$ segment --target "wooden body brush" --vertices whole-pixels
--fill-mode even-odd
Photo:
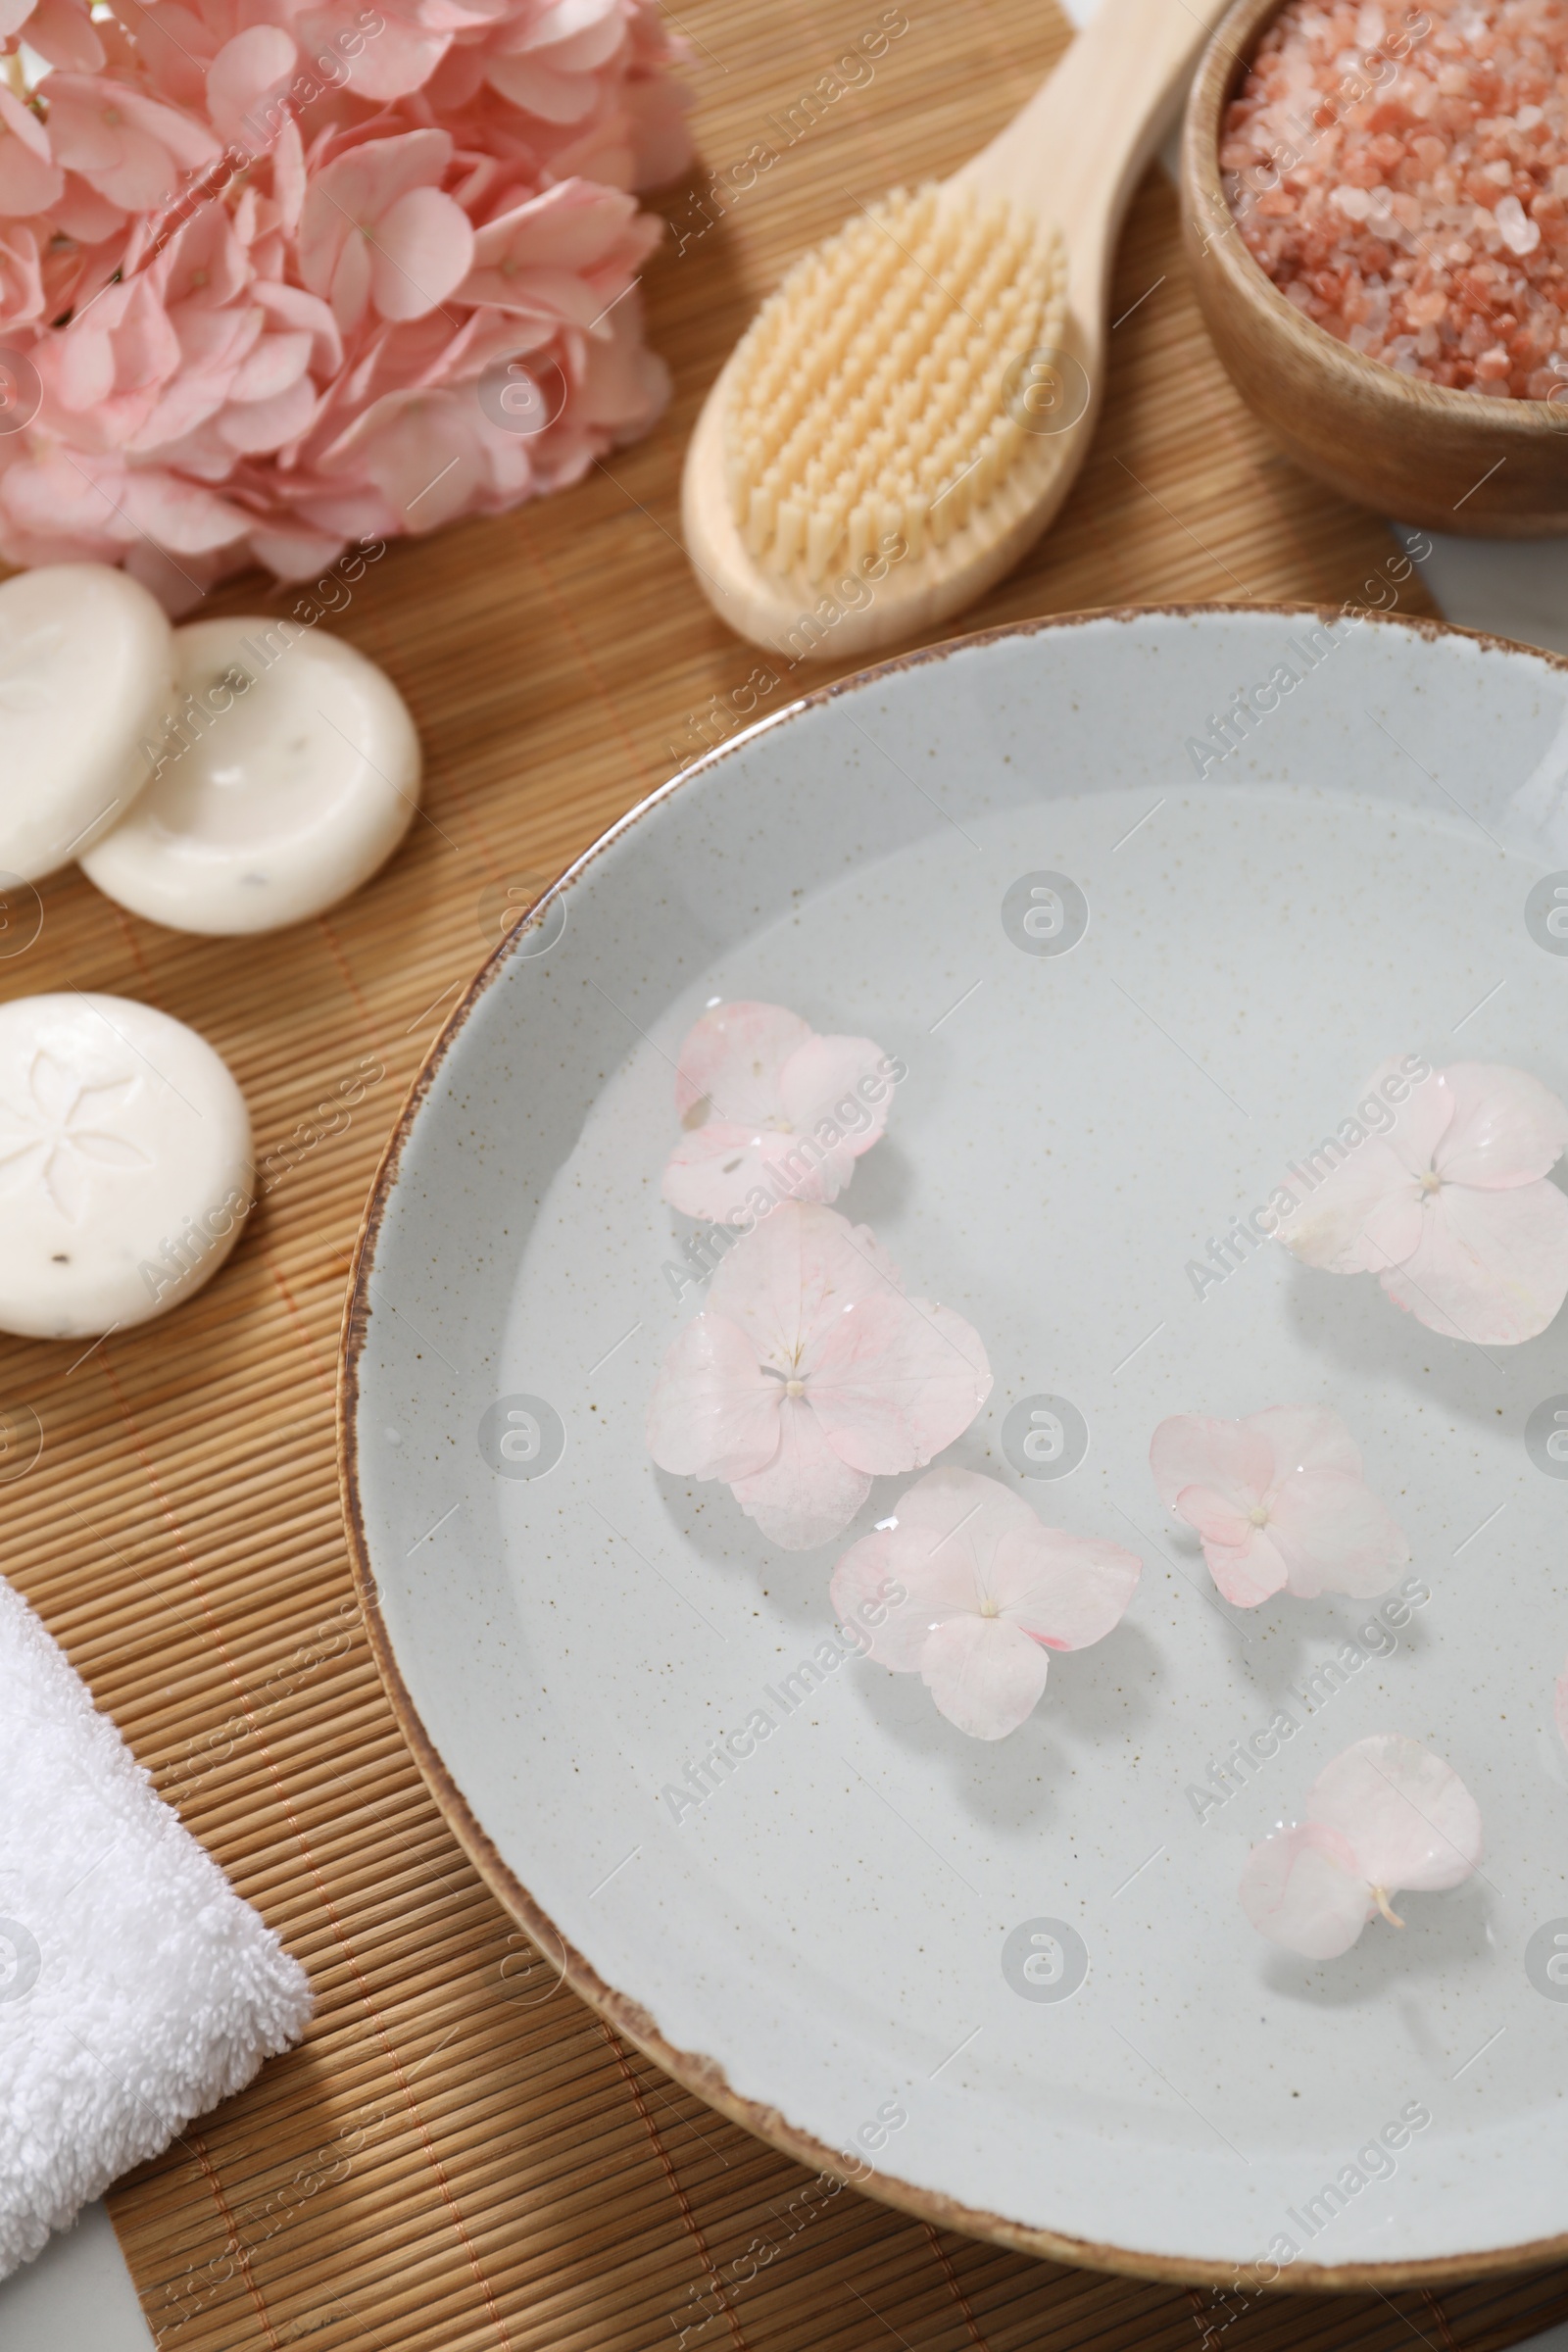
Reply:
[[[714,609],[740,634],[791,656],[865,653],[908,638],[962,611],[1012,566],[1056,513],[1082,461],[1097,419],[1103,376],[1109,272],[1122,217],[1197,53],[1230,0],[1102,0],[1097,15],[1025,109],[950,180],[885,199],[804,258],[765,303],[710,391],[687,451],[682,514],[688,552]]]

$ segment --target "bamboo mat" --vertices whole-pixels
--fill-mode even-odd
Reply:
[[[1499,2347],[1568,2312],[1568,2274],[1443,2294],[1253,2302],[1058,2270],[933,2230],[852,2193],[801,2201],[807,2176],[663,2078],[566,1992],[479,1884],[444,1828],[394,1728],[351,1598],[335,1493],[331,1404],[345,1272],[371,1171],[406,1087],[455,997],[493,941],[506,893],[529,894],[716,732],[753,658],[708,613],[677,546],[677,466],[701,393],[782,262],[888,184],[951,168],[1019,104],[1065,38],[1050,0],[907,0],[906,15],[869,0],[682,0],[701,153],[723,172],[763,141],[780,155],[757,187],[705,226],[701,175],[662,200],[680,231],[648,272],[650,326],[677,383],[663,427],[557,501],[387,553],[334,623],[397,678],[423,729],[428,817],[374,885],[325,919],[260,942],[199,943],[126,917],[73,874],[48,883],[39,941],[2,972],[10,993],[73,986],[130,994],[197,1025],[228,1059],[247,1093],[273,1182],[229,1266],[179,1315],[91,1349],[0,1343],[0,1407],[32,1406],[45,1431],[38,1466],[6,1490],[7,1564],[186,1819],[311,1970],[320,2006],[309,2041],[114,2193],[114,2218],[160,2345],[210,2352],[309,2343],[324,2352],[786,2352],[792,2347],[1155,2352],[1157,2347]],[[1206,346],[1179,259],[1173,195],[1156,174],[1140,194],[1120,258],[1106,416],[1085,479],[1045,548],[973,614],[974,624],[1085,606],[1183,598],[1342,600],[1392,553],[1382,528],[1296,475],[1246,420]],[[853,41],[901,21],[868,84],[836,99],[792,146],[787,114]],[[285,609],[257,582],[213,601],[217,610]]]

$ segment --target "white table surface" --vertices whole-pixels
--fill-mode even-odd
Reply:
[[[55,2240],[40,2258],[0,2286],[0,2352],[153,2352],[154,2342],[104,2209],[96,2205],[86,2211],[73,2231]],[[1568,541],[1525,543],[1442,537],[1423,569],[1428,589],[1446,617],[1461,626],[1487,630],[1568,655]],[[1532,2339],[1530,2352],[1568,2352],[1568,2325]],[[1093,0],[1062,0],[1067,13],[1080,24],[1092,14]]]
[[[56,2237],[39,2257],[0,2286],[0,2352],[151,2352],[155,2344],[104,2206],[89,2206],[72,2231]]]

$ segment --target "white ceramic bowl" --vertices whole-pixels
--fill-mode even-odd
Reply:
[[[588,855],[483,970],[428,1061],[375,1187],[347,1334],[342,1443],[359,1569],[394,1703],[441,1805],[493,1886],[583,1994],[674,2074],[782,2146],[933,2219],[1048,2255],[1180,2279],[1252,2273],[1302,2287],[1440,2279],[1568,2252],[1568,2003],[1544,1966],[1568,1929],[1568,1763],[1551,1728],[1551,1687],[1568,1642],[1564,1486],[1526,1424],[1568,1390],[1568,1320],[1511,1351],[1435,1339],[1365,1279],[1336,1280],[1268,1250],[1198,1298],[1187,1266],[1342,1116],[1389,1053],[1518,1063],[1568,1095],[1568,959],[1546,919],[1568,852],[1568,667],[1422,622],[1318,628],[1302,612],[1183,609],[1050,621],[917,655],[797,703],[652,799]],[[1126,1542],[1147,1564],[1128,1617],[1099,1647],[1057,1659],[1040,1710],[1000,1744],[971,1742],[937,1716],[920,1682],[856,1661],[808,1685],[796,1671],[827,1635],[833,1545],[793,1557],[772,1551],[726,1493],[660,1474],[642,1441],[659,1361],[702,1294],[666,1278],[687,1227],[660,1201],[679,1041],[710,999],[783,1001],[822,1029],[867,1034],[907,1060],[889,1130],[838,1205],[875,1227],[910,1283],[978,1326],[998,1379],[988,1407],[947,1458],[1008,1479],[1054,1524]],[[1385,1641],[1355,1643],[1368,1604],[1218,1605],[1193,1539],[1162,1514],[1147,1466],[1151,1431],[1168,1413],[1333,1401],[1411,1540],[1426,1600]],[[1483,1808],[1483,1873],[1322,1966],[1258,1938],[1235,1900],[1243,1856],[1345,1745],[1381,1730],[1407,1731],[1454,1763]],[[1071,1400],[1089,1451],[1066,1478],[1023,1481],[1003,1444],[1009,1409],[1043,1395]],[[1089,917],[1067,953],[1034,954],[1007,894],[1042,872],[1071,879]],[[677,1822],[662,1790],[759,1705],[778,1716],[772,1735]],[[1304,1690],[1297,1736],[1222,1806],[1194,1805],[1212,1764]],[[1223,760],[1189,749],[1223,707],[1284,665],[1299,674]],[[1067,1953],[1070,1998],[1033,1998],[1017,1955],[1037,1932]],[[852,1534],[885,1514],[904,1482],[882,1480]]]

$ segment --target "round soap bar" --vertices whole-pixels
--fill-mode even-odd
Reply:
[[[152,773],[149,756],[174,707],[172,639],[169,621],[154,596],[120,569],[93,564],[69,564],[26,570],[0,583],[0,874],[32,881],[55,870],[126,813]]]
[[[288,925],[324,910],[368,880],[400,841],[416,810],[420,777],[419,740],[405,704],[383,671],[340,640],[291,621],[252,616],[204,620],[174,631],[179,716],[162,748],[154,777],[130,813],[79,859],[94,884],[128,909],[172,928],[204,934],[251,934]]]
[[[172,1017],[129,999],[73,992],[17,999],[0,1005],[0,1329],[35,1338],[78,1339],[144,1321],[192,1296],[227,1256],[253,1196],[250,1124],[244,1098],[223,1060],[197,1033]]]

